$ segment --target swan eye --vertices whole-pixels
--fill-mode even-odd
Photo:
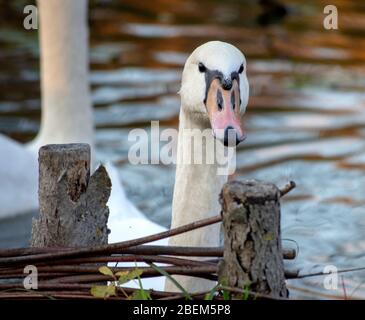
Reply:
[[[240,69],[239,67],[238,73],[241,74],[243,72],[244,68],[243,64],[241,64]]]
[[[202,73],[206,71],[206,68],[203,63],[200,62],[198,66],[199,67],[199,71]]]

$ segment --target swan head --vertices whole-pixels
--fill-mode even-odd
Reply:
[[[241,116],[245,111],[247,106],[249,93],[249,86],[246,74],[246,61],[245,57],[241,51],[231,44],[219,41],[210,41],[196,48],[188,58],[184,67],[180,92],[182,107],[185,111],[204,118],[210,125],[213,136],[223,142],[225,146],[234,146],[244,140],[246,136],[243,126]]]

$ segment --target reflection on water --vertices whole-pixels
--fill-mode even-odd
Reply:
[[[298,187],[282,201],[282,229],[286,244],[293,247],[293,239],[300,248],[299,257],[287,267],[303,267],[303,273],[321,270],[325,264],[335,264],[338,268],[365,266],[365,97],[363,93],[365,85],[365,5],[359,1],[332,1],[338,8],[340,16],[338,31],[325,31],[322,26],[324,1],[285,0],[289,14],[283,21],[268,27],[259,27],[256,23],[261,13],[256,1],[177,1],[93,1],[90,20],[91,34],[91,81],[97,131],[98,157],[103,160],[111,159],[118,164],[128,195],[139,208],[155,221],[169,225],[174,174],[174,166],[134,166],[127,163],[128,143],[126,138],[131,127],[149,127],[150,120],[161,120],[161,127],[176,127],[179,108],[178,90],[182,67],[187,56],[196,46],[208,40],[217,39],[229,41],[241,48],[247,56],[251,95],[246,121],[248,139],[239,149],[237,178],[254,178],[272,181],[280,185],[291,179],[296,181]],[[38,130],[40,109],[37,34],[20,30],[13,17],[11,25],[0,29],[0,84],[0,131],[22,141],[30,140]],[[291,286],[299,287],[301,291],[292,289],[292,295],[313,296],[304,291],[316,283],[322,294],[343,294],[342,288],[332,293],[323,289],[321,276],[288,282]],[[343,275],[349,293],[360,284],[355,294],[364,296],[365,288],[361,283],[365,278],[365,273],[358,272]]]

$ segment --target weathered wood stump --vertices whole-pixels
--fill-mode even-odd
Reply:
[[[274,185],[266,182],[252,181],[241,182],[236,181],[226,183],[221,192],[220,201],[222,206],[224,237],[224,257],[219,266],[219,282],[230,287],[236,287],[275,297],[288,297],[288,292],[285,282],[280,230],[280,190]]]
[[[38,219],[33,219],[31,246],[36,247],[77,247],[107,244],[108,238],[107,222],[109,214],[109,210],[106,204],[111,193],[111,182],[104,167],[100,166],[90,178],[90,147],[86,144],[44,145],[39,151],[39,197],[40,213]]]

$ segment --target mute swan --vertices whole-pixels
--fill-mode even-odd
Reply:
[[[245,111],[248,102],[249,90],[248,80],[246,74],[246,61],[244,55],[235,47],[227,43],[216,41],[211,41],[197,48],[186,61],[183,72],[180,94],[181,98],[181,106],[179,118],[179,130],[176,174],[173,198],[172,219],[172,228],[214,215],[220,212],[219,195],[221,189],[228,178],[226,174],[219,174],[218,170],[223,156],[222,149],[215,149],[214,139],[218,139],[225,145],[231,146],[232,141],[227,141],[228,133],[233,131],[235,138],[233,142],[234,146],[244,139],[245,135],[242,125],[241,116]],[[205,246],[219,246],[219,226],[217,224],[170,238],[169,244],[174,245]],[[191,277],[177,276],[178,282],[189,292],[209,290],[214,286],[211,281],[198,279]],[[191,158],[196,149],[195,141],[200,152],[207,154],[216,154],[214,164],[187,164],[184,157]],[[194,141],[194,151],[192,151],[189,135],[184,134],[188,129],[193,129]],[[209,129],[212,134],[205,137],[207,139],[199,139],[199,132]],[[170,282],[166,282],[165,290],[176,291],[175,285]]]
[[[179,119],[179,126],[176,174],[173,198],[172,219],[172,228],[215,215],[221,210],[218,200],[221,189],[228,178],[227,173],[219,171],[221,164],[227,162],[224,146],[232,148],[245,139],[241,116],[245,111],[248,103],[249,89],[248,80],[246,74],[246,61],[244,56],[237,48],[230,44],[218,41],[210,41],[195,49],[186,61],[183,72],[180,92],[181,104]],[[210,226],[170,238],[169,244],[180,246],[218,246],[220,238],[219,225]],[[189,292],[206,291],[211,289],[215,284],[211,281],[182,276],[175,276],[179,283]],[[207,155],[215,155],[213,162],[192,163],[186,160],[205,153]],[[148,284],[143,282],[144,288],[152,287],[160,290],[163,281],[156,279],[150,279]],[[168,281],[165,285],[165,291],[178,291],[174,284]],[[200,135],[208,130],[210,134],[202,136]],[[233,139],[228,139],[233,132]],[[192,147],[191,139],[193,139],[194,147]],[[139,235],[146,234],[143,230]]]

